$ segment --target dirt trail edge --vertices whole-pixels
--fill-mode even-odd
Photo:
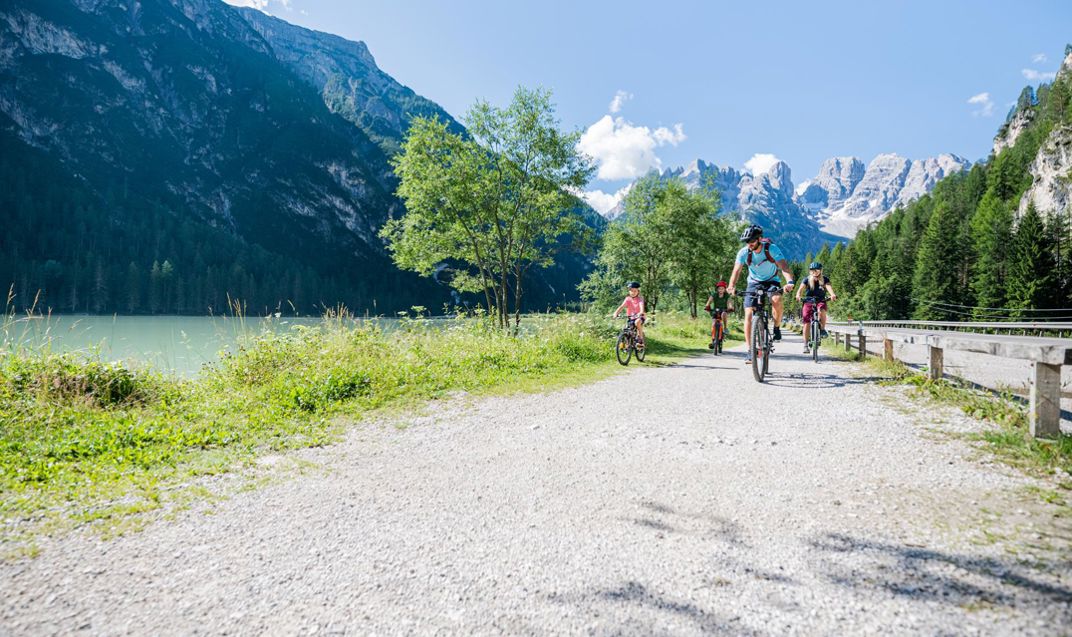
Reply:
[[[326,468],[231,497],[211,515],[192,512],[111,541],[75,534],[48,545],[39,557],[0,565],[0,634],[302,634],[435,633],[744,634],[1061,634],[1072,625],[1072,523],[1065,508],[1045,504],[1028,490],[1036,482],[989,460],[986,454],[944,433],[983,427],[949,410],[927,412],[905,398],[903,389],[878,386],[859,365],[827,360],[817,365],[801,354],[799,336],[779,344],[766,385],[754,382],[739,349],[720,357],[700,355],[666,367],[645,366],[597,383],[544,395],[525,395],[446,403],[404,423],[356,427],[340,445],[305,454]]]

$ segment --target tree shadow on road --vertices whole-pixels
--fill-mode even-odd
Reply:
[[[1042,571],[1031,569],[1011,559],[952,553],[916,546],[883,542],[836,533],[828,533],[810,543],[813,548],[835,559],[824,560],[826,572],[820,574],[834,583],[856,591],[880,592],[932,603],[942,603],[965,608],[1001,606],[1011,609],[1020,608],[1027,602],[1050,608],[1066,620],[1072,620],[1072,589],[1060,584],[1047,582]],[[1050,566],[1055,572],[1072,573],[1072,561],[1063,560]]]

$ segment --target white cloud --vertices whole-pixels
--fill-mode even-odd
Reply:
[[[604,215],[610,211],[621,201],[631,188],[630,184],[613,193],[607,193],[601,190],[588,191],[581,194],[582,196],[589,205],[599,213]]]
[[[979,108],[972,113],[973,115],[987,117],[993,115],[994,107],[994,103],[987,91],[973,96],[968,99],[966,103],[978,106]]]
[[[781,160],[773,154],[761,153],[757,153],[749,160],[745,162],[744,167],[755,176],[767,173],[773,166]]]
[[[1045,53],[1036,53],[1032,58],[1032,63],[1044,63],[1048,61],[1048,59]]]
[[[605,180],[635,179],[646,174],[649,170],[661,168],[662,164],[655,152],[656,147],[667,145],[675,146],[686,139],[682,124],[675,124],[672,130],[664,127],[652,130],[644,126],[637,126],[621,117],[606,115],[586,129],[578,144],[579,150],[595,159],[598,164],[597,178]]]
[[[280,5],[288,12],[293,10],[292,0],[224,0],[229,4],[236,6],[253,8],[261,11],[265,13],[270,13],[269,8],[272,5]],[[303,9],[302,13],[305,13]]]
[[[1026,69],[1022,69],[1022,73],[1025,78],[1030,81],[1049,81],[1054,80],[1056,76],[1056,72],[1041,72],[1037,70],[1024,68]]]
[[[633,95],[623,90],[618,90],[611,102],[608,108],[610,113],[614,114],[619,112],[625,102],[632,99]]]

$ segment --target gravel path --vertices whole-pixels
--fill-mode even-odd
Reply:
[[[642,366],[588,386],[539,395],[454,400],[398,422],[356,426],[340,445],[299,454],[322,468],[226,499],[211,516],[194,511],[111,541],[76,534],[47,545],[38,558],[0,565],[0,634],[353,634],[444,633],[735,634],[1068,634],[1072,625],[1072,517],[1026,491],[1034,482],[988,460],[985,454],[940,432],[972,430],[981,426],[950,411],[925,414],[898,389],[876,385],[854,364],[829,361],[816,365],[799,354],[800,337],[790,337],[774,356],[769,384],[757,385],[743,364],[742,352],[692,358],[670,367]]]

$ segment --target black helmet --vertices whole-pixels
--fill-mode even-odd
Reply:
[[[763,233],[763,229],[759,226],[754,224],[747,227],[740,236],[739,241],[746,243],[755,240],[761,237]]]
[[[822,270],[823,268],[822,264],[821,263],[817,261],[813,261],[809,266],[809,270]]]
[[[631,281],[627,283],[627,287],[631,289],[634,288],[639,289],[641,286],[639,282],[635,281]]]

